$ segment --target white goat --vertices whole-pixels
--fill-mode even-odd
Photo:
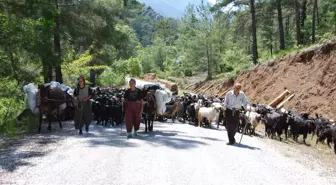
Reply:
[[[209,122],[210,126],[212,122],[216,119],[218,119],[219,114],[221,106],[214,104],[213,103],[211,107],[201,107],[198,112],[198,127],[200,127],[200,125],[203,119],[204,118],[208,119],[210,123]]]
[[[247,109],[249,109],[254,112],[256,112],[256,108],[252,106],[248,105],[247,104]]]
[[[200,99],[197,101],[198,102],[194,104],[196,112],[203,106],[203,101],[204,100]]]
[[[246,116],[249,120],[252,126],[252,131],[253,133],[251,134],[255,134],[255,129],[261,122],[261,115],[255,112],[251,112],[253,111],[249,112],[246,112],[245,116],[246,114]]]

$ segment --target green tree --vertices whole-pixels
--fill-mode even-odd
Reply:
[[[140,76],[142,72],[141,64],[140,63],[138,59],[139,58],[130,58],[128,61],[128,68],[129,74],[130,74],[135,77],[140,77]]]
[[[218,10],[223,7],[225,7],[232,3],[237,6],[244,5],[245,5],[249,6],[250,10],[251,17],[252,23],[251,22],[252,30],[252,46],[253,60],[254,64],[257,64],[258,62],[258,56],[257,37],[257,28],[256,13],[255,4],[255,0],[249,0],[248,4],[246,1],[240,0],[223,0],[219,3],[217,3],[213,9]]]

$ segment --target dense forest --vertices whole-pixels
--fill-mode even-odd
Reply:
[[[154,72],[158,74],[160,78],[179,80],[181,76],[190,76],[202,73],[207,73],[207,80],[222,77],[229,73],[233,76],[245,69],[262,62],[279,57],[289,52],[335,37],[336,33],[336,0],[262,0],[258,1],[250,0],[223,0],[214,6],[204,2],[198,6],[188,5],[182,18],[178,20],[161,16],[151,8],[134,0],[0,0],[0,132],[6,132],[12,134],[26,124],[17,121],[16,117],[25,107],[26,96],[22,91],[22,85],[33,82],[37,84],[46,83],[54,80],[74,87],[78,75],[84,75],[92,85],[112,86],[123,85],[125,75],[140,76],[145,73]]]

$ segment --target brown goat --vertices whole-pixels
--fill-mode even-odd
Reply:
[[[172,104],[174,105],[166,105],[167,109],[165,113],[164,112],[162,116],[166,117],[170,117],[172,120],[174,124],[177,115],[177,111],[178,112],[180,108],[180,104],[179,101],[177,101]]]

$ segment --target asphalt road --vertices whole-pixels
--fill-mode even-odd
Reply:
[[[5,151],[1,151],[0,164],[0,184],[65,185],[157,185],[230,185],[238,184],[247,185],[296,185],[315,185],[319,184],[328,185],[336,185],[336,179],[321,166],[312,161],[300,162],[304,157],[293,157],[285,154],[273,146],[264,142],[262,138],[244,136],[243,140],[241,145],[231,146],[226,146],[227,138],[225,129],[221,128],[220,130],[199,128],[187,124],[167,123],[155,123],[153,133],[147,134],[141,131],[138,137],[127,140],[124,128],[122,134],[119,126],[106,128],[92,124],[90,128],[90,133],[79,136],[71,123],[67,123],[62,131],[57,128],[58,124],[54,124],[51,133],[47,132],[45,128],[42,134],[33,135],[12,143]],[[236,140],[240,139],[240,134],[236,134]]]

